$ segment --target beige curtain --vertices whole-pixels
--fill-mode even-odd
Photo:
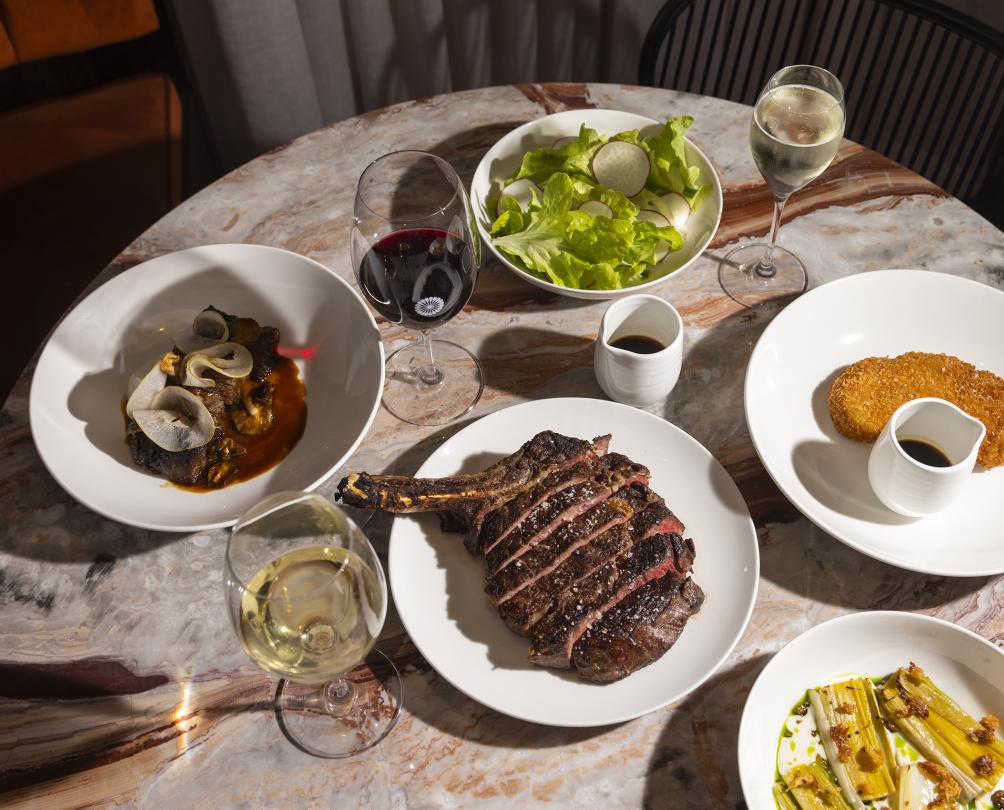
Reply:
[[[229,169],[296,136],[357,113],[409,99],[470,88],[515,82],[572,80],[635,83],[641,42],[662,0],[348,0],[171,0],[225,169]]]

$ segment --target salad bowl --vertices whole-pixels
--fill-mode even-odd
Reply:
[[[605,300],[651,290],[664,282],[668,277],[693,265],[714,236],[721,218],[723,203],[720,181],[710,161],[692,141],[685,139],[685,151],[688,164],[699,169],[700,184],[708,186],[708,190],[690,215],[683,233],[683,245],[670,252],[652,268],[646,281],[617,289],[587,289],[560,285],[525,270],[494,245],[490,232],[496,211],[489,210],[489,199],[496,196],[500,183],[517,171],[527,151],[553,146],[557,139],[576,137],[582,124],[605,136],[612,136],[628,130],[638,130],[640,138],[658,133],[663,124],[646,116],[623,111],[595,109],[561,111],[527,123],[501,138],[484,156],[476,169],[471,186],[471,199],[480,235],[499,261],[519,276],[535,286],[563,296],[591,300]]]

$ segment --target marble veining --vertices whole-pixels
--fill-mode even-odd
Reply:
[[[249,664],[227,622],[220,580],[225,532],[166,534],[133,529],[103,519],[74,501],[49,477],[34,449],[28,426],[29,365],[0,414],[0,801],[6,807],[337,807],[388,808],[520,807],[735,808],[742,802],[734,751],[741,707],[754,679],[772,653],[802,630],[844,612],[881,608],[915,610],[949,619],[1004,644],[1004,578],[948,579],[904,572],[860,555],[802,519],[771,482],[754,453],[742,414],[742,381],[751,350],[774,310],[747,312],[723,295],[717,284],[717,258],[736,245],[761,237],[769,226],[770,198],[754,167],[747,142],[749,107],[671,91],[609,85],[519,85],[464,92],[395,105],[319,130],[243,166],[186,201],[127,247],[94,284],[155,255],[206,243],[247,242],[280,246],[315,258],[352,281],[346,239],[356,178],[369,161],[395,148],[423,148],[443,156],[468,180],[481,156],[504,132],[546,112],[587,106],[619,108],[659,118],[684,112],[696,117],[691,133],[721,174],[726,198],[722,226],[704,258],[658,290],[685,317],[687,346],[681,382],[667,402],[649,409],[690,432],[716,455],[737,482],[755,518],[762,552],[761,589],[749,628],[731,657],[707,683],[676,704],[627,724],[599,729],[550,729],[504,717],[467,699],[436,674],[411,644],[392,609],[379,643],[404,671],[406,711],[390,738],[363,756],[337,763],[307,757],[284,740],[270,710],[273,681]],[[935,186],[879,155],[848,141],[823,177],[789,203],[780,240],[804,257],[814,285],[851,273],[891,267],[928,267],[1004,287],[1004,234]],[[518,401],[559,395],[602,397],[592,372],[592,344],[604,306],[559,298],[525,284],[489,260],[470,306],[440,332],[480,353],[490,384],[472,418]],[[381,411],[367,439],[345,468],[411,473],[455,429],[414,429]],[[384,554],[390,518],[378,514],[365,528]],[[381,324],[388,347],[408,338],[397,326]],[[319,490],[330,496],[342,470]]]

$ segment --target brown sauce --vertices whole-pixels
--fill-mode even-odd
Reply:
[[[929,467],[942,468],[952,466],[952,462],[941,449],[932,444],[920,439],[897,437],[897,441],[905,453],[916,461]]]
[[[228,418],[225,435],[246,448],[247,454],[234,460],[237,471],[227,482],[226,486],[251,479],[273,468],[292,450],[304,432],[306,420],[305,388],[294,361],[287,357],[280,357],[269,374],[268,381],[274,386],[273,399],[273,422],[269,429],[258,435],[241,434],[233,425],[232,420]],[[174,487],[195,492],[211,492],[221,488],[198,484],[190,485],[172,483]]]
[[[609,344],[613,347],[639,354],[651,354],[661,351],[666,348],[663,344],[652,338],[642,335],[630,335],[617,338]]]

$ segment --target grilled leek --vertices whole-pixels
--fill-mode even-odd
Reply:
[[[825,761],[818,757],[812,764],[800,764],[793,767],[784,775],[785,787],[775,785],[774,794],[779,806],[783,810],[852,810],[852,806],[846,802],[840,791],[827,772]]]
[[[864,802],[885,798],[894,793],[896,787],[893,770],[895,759],[888,737],[882,725],[873,683],[865,678],[858,678],[808,691],[808,697],[820,738],[829,763],[846,803],[856,810],[865,810]]]
[[[773,790],[776,805],[779,810],[802,810],[792,795],[785,786],[779,783],[775,783]]]
[[[1004,745],[995,733],[999,724],[996,718],[987,717],[978,722],[966,713],[928,678],[921,668],[913,664],[907,669],[901,668],[890,676],[880,689],[879,697],[882,712],[927,759],[942,766],[960,786],[962,798],[972,800],[993,789],[1004,773]]]

